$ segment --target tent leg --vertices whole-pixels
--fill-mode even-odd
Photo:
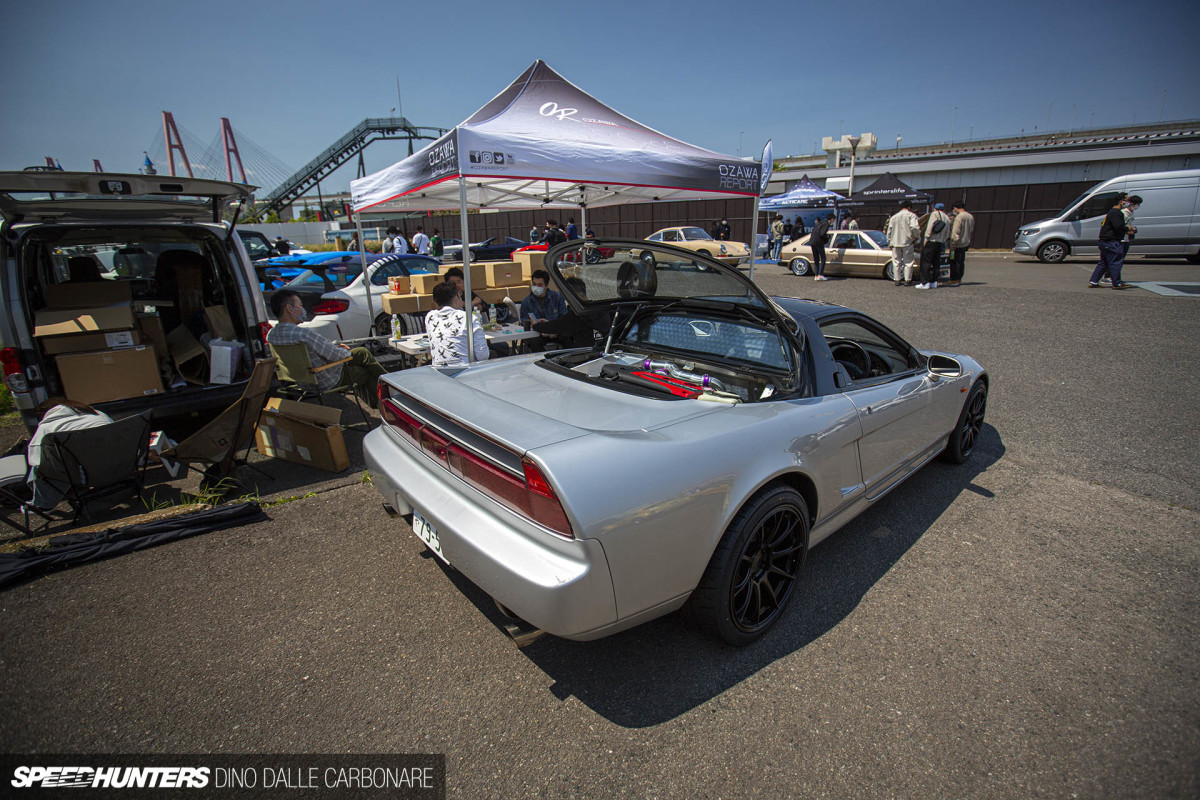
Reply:
[[[471,256],[469,245],[466,187],[465,178],[460,175],[459,179],[460,197],[460,221],[462,245],[462,261],[464,277],[464,306],[466,314],[465,322],[467,333],[467,355],[468,367],[474,361],[473,312],[470,261]]]
[[[356,213],[355,216],[357,229],[364,286],[366,294],[366,300],[368,315],[368,329],[367,336],[375,336],[374,321],[375,317],[373,307],[371,288],[371,284],[367,270],[367,266],[364,234],[362,224],[361,214]]]
[[[758,219],[759,209],[759,196],[756,194],[753,200],[753,206],[752,225],[750,247],[750,261],[749,278],[753,283],[754,277],[754,269],[756,260]]]

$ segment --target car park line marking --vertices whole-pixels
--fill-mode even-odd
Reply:
[[[1160,281],[1128,281],[1127,283],[1131,286],[1147,290],[1163,296],[1176,297],[1200,298],[1200,282]]]

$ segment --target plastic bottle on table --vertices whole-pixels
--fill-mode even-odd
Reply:
[[[392,314],[392,339],[395,340],[402,338],[403,334],[403,325],[399,314]]]

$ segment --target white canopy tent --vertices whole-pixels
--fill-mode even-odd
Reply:
[[[507,88],[460,125],[411,156],[383,170],[351,182],[352,202],[360,228],[363,213],[375,217],[403,211],[460,209],[464,267],[470,263],[467,209],[578,209],[586,231],[586,208],[652,201],[714,199],[732,196],[758,197],[761,189],[761,166],[757,161],[723,155],[671,138],[625,116],[596,100],[538,60]],[[467,297],[471,293],[469,269],[464,269]],[[372,298],[368,281],[368,312]]]

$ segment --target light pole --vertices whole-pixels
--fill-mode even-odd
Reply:
[[[854,187],[854,177],[856,157],[856,151],[858,146],[862,139],[862,136],[850,136],[846,138],[851,147],[851,159],[849,181],[847,197],[852,196]]]
[[[898,150],[900,147],[902,141],[902,137],[898,132],[896,139],[896,149]]]

